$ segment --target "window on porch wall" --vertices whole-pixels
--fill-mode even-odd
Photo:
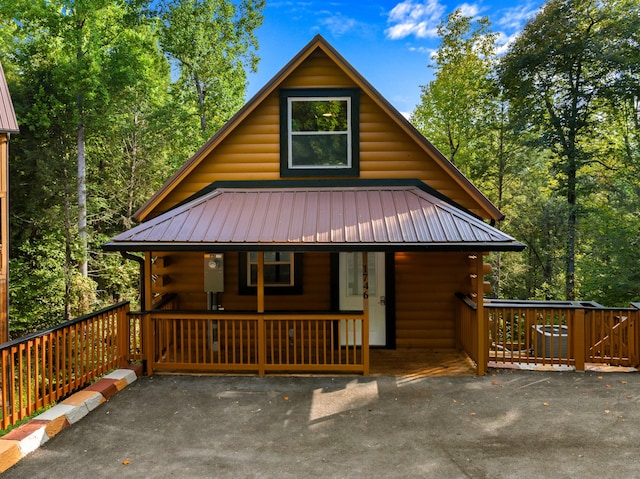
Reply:
[[[284,252],[264,252],[264,278],[265,294],[286,295],[303,294],[303,257],[302,253]],[[243,295],[257,295],[258,252],[253,252],[239,254],[239,293]]]
[[[264,252],[264,283],[265,287],[274,286],[291,286],[295,284],[294,254],[289,252]],[[258,282],[258,252],[250,252],[249,256],[247,276],[247,286],[257,287]]]

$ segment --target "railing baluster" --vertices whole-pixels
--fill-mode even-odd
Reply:
[[[121,303],[112,307],[62,324],[49,330],[32,334],[4,344],[1,356],[2,406],[0,410],[2,417],[2,427],[5,428],[83,387],[91,380],[116,365],[118,351],[113,335],[116,330],[114,322],[117,315],[127,314],[129,310],[129,303]]]
[[[543,302],[520,302],[504,300],[488,300],[484,305],[490,328],[487,333],[490,337],[490,359],[500,364],[525,363],[572,365],[582,370],[585,361],[616,366],[637,366],[638,358],[632,358],[631,350],[640,340],[638,332],[633,329],[635,319],[640,313],[637,308],[607,308],[597,305],[589,305],[585,307],[581,304],[569,303],[565,306],[554,304],[547,305]],[[457,335],[459,344],[469,353],[473,353],[470,332],[466,327],[469,307],[462,302],[458,312]]]

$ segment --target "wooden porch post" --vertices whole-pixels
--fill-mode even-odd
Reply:
[[[476,256],[476,273],[474,289],[477,295],[477,309],[476,309],[478,329],[477,346],[477,375],[482,376],[486,374],[488,362],[488,343],[489,327],[487,318],[485,317],[484,306],[484,277],[483,254],[479,252]]]
[[[150,312],[152,308],[152,300],[153,296],[152,287],[152,252],[145,252],[144,271],[145,297],[141,299],[141,308],[143,313],[142,322],[141,339],[142,355],[147,375],[153,375],[153,370],[152,366],[155,355],[154,346],[155,348],[154,331],[151,322]]]
[[[0,342],[5,342],[9,340],[8,292],[9,242],[8,238],[9,222],[8,195],[8,134],[0,134],[0,220],[2,223],[0,226]]]
[[[257,274],[257,304],[258,322],[257,329],[258,351],[258,371],[261,376],[265,374],[266,350],[265,346],[264,315],[265,308],[264,285],[264,251],[258,251]]]
[[[368,276],[368,254],[365,250],[362,254],[362,272],[363,276],[362,280],[363,290],[363,311],[362,340],[363,375],[369,375],[370,373],[369,336],[369,295],[368,293],[369,289]]]
[[[116,339],[117,347],[118,367],[122,368],[130,364],[130,337],[129,320],[130,306],[127,302],[127,306],[117,313],[116,324],[116,328],[117,334]]]
[[[585,371],[585,350],[586,314],[583,308],[573,310],[573,342],[574,366],[577,371]]]

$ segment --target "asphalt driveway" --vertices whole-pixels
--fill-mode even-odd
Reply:
[[[81,478],[294,478],[317,477],[340,478],[376,477],[439,478],[640,478],[640,376],[636,373],[492,371],[487,376],[408,379],[393,377],[219,377],[156,376],[140,378],[73,426],[65,430],[2,475],[3,479],[64,477]]]

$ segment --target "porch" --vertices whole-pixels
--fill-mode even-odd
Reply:
[[[128,303],[122,303],[60,325],[54,328],[0,345],[1,412],[3,429],[72,394],[114,368],[144,361],[148,372],[280,374],[284,373],[347,374],[396,377],[403,380],[437,376],[461,376],[482,375],[488,366],[502,367],[520,365],[565,366],[583,371],[591,365],[638,368],[640,304],[634,303],[628,308],[606,308],[595,303],[524,302],[486,300],[478,305],[467,297],[459,300],[456,315],[457,349],[440,350],[408,349],[387,350],[367,347],[366,316],[360,312],[293,314],[182,313],[166,309],[145,313],[130,312]]]
[[[127,340],[130,360],[145,363],[147,374],[184,372],[191,373],[233,373],[268,374],[291,373],[337,374],[359,374],[376,376],[419,377],[454,375],[476,375],[476,366],[464,351],[453,349],[401,349],[395,350],[365,347],[367,339],[361,332],[367,329],[363,312],[309,313],[268,313],[178,312],[170,310],[158,310],[151,313],[129,313]],[[141,342],[143,336],[152,337],[152,341]]]

